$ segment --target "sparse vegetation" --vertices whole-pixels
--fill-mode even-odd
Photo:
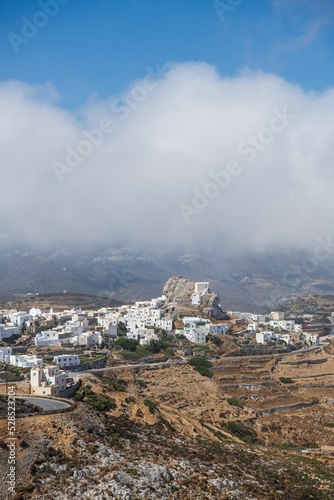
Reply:
[[[140,379],[136,379],[136,382],[140,387],[145,388],[147,387],[147,383],[144,380]]]
[[[117,405],[114,399],[105,394],[95,394],[92,390],[85,386],[79,389],[76,394],[76,401],[82,401],[88,404],[95,409],[99,411],[108,411],[116,409]]]
[[[101,381],[105,387],[106,386],[109,389],[117,391],[123,392],[125,391],[128,384],[125,380],[120,379],[116,379],[104,377],[102,377]]]
[[[137,347],[138,345],[139,347],[139,343],[137,340],[128,338],[126,337],[121,337],[116,340],[115,339],[114,345],[119,346],[128,351],[135,352]]]
[[[213,373],[208,369],[213,366],[211,362],[207,360],[203,357],[195,357],[191,359],[188,361],[189,365],[193,366],[196,371],[203,376],[205,376],[211,378],[213,377]]]
[[[235,406],[241,408],[244,406],[242,402],[238,400],[234,397],[228,397],[230,398],[226,398],[227,403],[231,405],[231,406]]]
[[[288,384],[289,384],[294,382],[293,379],[292,379],[289,377],[280,377],[279,379],[281,383]]]
[[[258,442],[258,440],[255,431],[249,427],[244,424],[239,422],[229,421],[228,420],[225,427],[227,431],[243,440],[248,443],[251,444]]]
[[[155,412],[159,411],[157,405],[153,402],[147,399],[145,399],[144,402],[145,406],[147,406],[149,410],[152,414],[157,413]]]

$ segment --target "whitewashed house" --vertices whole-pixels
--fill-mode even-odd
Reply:
[[[14,325],[18,327],[21,327],[23,324],[28,322],[32,320],[33,318],[33,316],[29,314],[25,311],[20,311],[10,315],[9,318],[11,322]]]
[[[0,340],[5,340],[3,339],[9,338],[13,335],[20,335],[20,331],[19,327],[15,326],[7,326],[3,324],[0,324]]]
[[[256,342],[258,343],[265,344],[270,341],[284,341],[288,346],[291,342],[291,339],[290,334],[286,334],[276,333],[271,331],[267,331],[265,332],[257,332],[256,335]]]
[[[203,327],[198,327],[186,332],[184,330],[184,334],[189,341],[193,343],[197,343],[201,344],[206,343],[207,330]]]
[[[225,334],[228,329],[229,329],[228,325],[224,324],[225,323],[217,324],[207,323],[205,326],[206,329],[208,333],[212,335],[221,334]]]
[[[317,334],[308,333],[304,333],[304,337],[305,341],[310,343],[312,345],[319,345],[319,335]]]
[[[270,331],[266,331],[264,332],[256,332],[256,342],[261,344],[265,344],[269,341],[275,336],[274,332]]]
[[[78,355],[72,354],[64,354],[62,355],[58,355],[53,358],[53,362],[62,368],[64,367],[77,366],[80,364],[80,360]]]
[[[155,327],[163,329],[167,331],[172,331],[173,329],[173,319],[171,318],[164,317],[155,321],[154,325]]]
[[[84,332],[80,334],[72,337],[73,338],[68,339],[71,344],[81,346],[85,346],[90,347],[96,345],[100,345],[102,342],[102,336],[100,332]]]
[[[157,309],[157,308],[161,309],[166,303],[166,298],[163,294],[161,297],[156,297],[158,298],[151,299],[151,304],[152,308]]]
[[[293,320],[272,320],[269,322],[270,326],[271,326],[275,328],[281,328],[285,330],[290,331],[294,329],[295,321]]]
[[[1,347],[0,350],[0,362],[3,363],[10,363],[10,357],[12,353],[12,348],[10,347]]]
[[[32,368],[36,366],[42,367],[43,365],[43,360],[34,355],[28,356],[30,355],[11,355],[10,358],[10,364],[17,367],[26,368]]]
[[[209,282],[196,282],[195,285],[195,289],[194,294],[192,297],[192,305],[199,305],[201,296],[206,293],[209,289]]]
[[[60,393],[66,389],[66,374],[64,371],[60,371],[58,366],[48,366],[44,367],[40,367],[32,368],[30,374],[31,390],[31,394],[36,395],[54,396],[56,397],[60,395]]]
[[[43,331],[35,335],[35,345],[38,346],[59,346],[61,345],[61,341],[59,338],[59,332],[57,331]]]
[[[153,330],[149,331],[143,335],[140,335],[139,341],[140,345],[144,345],[142,346],[148,345],[154,340],[159,340],[159,336],[155,334]]]
[[[247,331],[251,333],[256,333],[258,330],[258,323],[254,322],[255,323],[251,323],[247,325]]]

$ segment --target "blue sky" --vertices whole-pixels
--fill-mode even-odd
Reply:
[[[41,10],[41,1],[23,0],[0,0],[1,65],[0,80],[16,79],[32,83],[53,82],[61,97],[60,105],[73,110],[94,94],[102,98],[118,93],[135,79],[146,75],[148,66],[154,69],[170,61],[205,61],[217,67],[221,75],[233,75],[243,67],[273,72],[292,82],[296,82],[305,89],[320,90],[332,85],[334,80],[333,50],[334,46],[333,18],[334,4],[331,0],[310,1],[306,0],[229,0],[220,3],[227,5],[223,21],[219,16],[212,1],[194,0],[190,2],[146,0],[70,0],[64,5],[59,5],[59,12],[52,18],[48,17],[45,26],[40,27],[27,43],[18,42],[16,53],[8,36],[9,32],[21,36],[25,18],[32,22],[37,12]]]

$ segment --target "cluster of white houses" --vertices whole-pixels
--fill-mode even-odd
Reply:
[[[205,343],[208,334],[214,335],[217,334],[225,334],[228,329],[227,325],[223,323],[217,324],[213,324],[208,320],[204,319],[200,317],[184,317],[183,320],[184,327],[183,330],[175,330],[175,333],[182,334],[191,342],[196,343]]]
[[[22,368],[31,368],[36,366],[43,367],[43,360],[35,355],[30,355],[12,354],[12,347],[0,347],[0,363],[5,363],[14,366]],[[74,354],[63,354],[61,355],[54,356],[53,361],[55,364],[61,367],[66,367],[68,368],[80,365],[80,359],[78,355]]]
[[[303,331],[302,324],[290,319],[284,319],[284,312],[272,311],[268,316],[244,312],[228,311],[230,315],[248,323],[247,330],[250,333],[255,333],[256,341],[257,343],[266,344],[269,342],[277,342],[282,341],[289,345],[292,341],[292,334],[297,333],[302,334],[305,341],[312,345],[319,345],[319,335],[315,333],[308,333]]]
[[[74,354],[55,356],[53,360],[56,365],[43,366],[43,360],[33,356],[12,354],[12,347],[2,347],[0,350],[0,362],[6,363],[21,368],[30,368],[30,378],[31,394],[47,396],[57,396],[61,395],[61,392],[67,389],[67,375],[66,371],[60,370],[60,367],[64,367],[68,368],[80,364],[79,356]]]
[[[116,337],[121,330],[128,338],[136,339],[141,345],[147,345],[153,340],[158,340],[157,329],[184,335],[191,342],[197,344],[205,344],[208,335],[225,334],[229,328],[227,323],[215,323],[197,316],[183,318],[183,329],[175,330],[172,317],[167,314],[165,295],[148,301],[138,301],[131,305],[125,305],[115,308],[104,307],[96,311],[66,310],[56,313],[51,309],[47,314],[33,308],[29,311],[0,311],[0,341],[5,340],[15,335],[21,335],[25,327],[34,326],[35,320],[43,320],[48,326],[35,334],[34,341],[36,346],[73,347],[85,347],[98,346],[108,337]],[[33,355],[12,354],[12,347],[0,347],[0,362],[10,364],[17,367],[31,369],[31,393],[38,395],[57,395],[66,389],[66,372],[61,369],[69,369],[80,364],[79,356],[75,354],[61,354],[54,357],[52,366],[43,366],[43,360]],[[244,330],[255,335],[256,342],[263,344],[280,341],[290,344],[294,334],[301,334],[306,342],[317,345],[319,341],[319,335],[313,331],[303,331],[301,322],[284,318],[284,313],[275,311],[267,315],[233,311],[228,311],[228,314],[236,324],[247,324]],[[199,305],[202,294],[208,290],[209,282],[197,282],[195,286],[195,292],[191,300],[193,306]],[[334,324],[334,312],[330,321]]]

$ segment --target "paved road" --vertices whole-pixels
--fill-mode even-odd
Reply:
[[[55,410],[60,410],[65,409],[70,407],[72,406],[68,403],[61,401],[51,399],[35,397],[19,397],[19,395],[17,399],[21,399],[39,407],[46,411]]]

